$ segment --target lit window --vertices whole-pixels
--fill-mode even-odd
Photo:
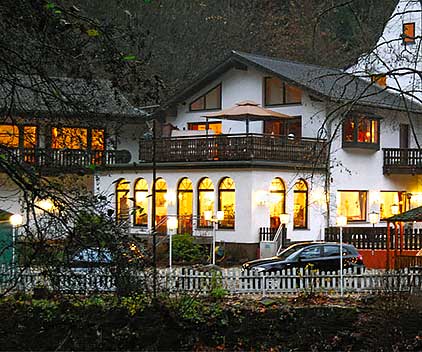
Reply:
[[[303,180],[299,180],[294,187],[294,212],[293,217],[294,221],[294,228],[299,229],[303,228],[307,228],[308,204],[308,188],[306,182]]]
[[[373,82],[377,84],[379,86],[385,88],[387,85],[387,78],[385,74],[375,74],[370,76],[371,78],[371,82]]]
[[[188,123],[188,130],[195,130],[202,131],[206,131],[207,127],[207,123],[203,122],[198,122],[200,123]],[[209,122],[208,125],[208,130],[212,130],[215,134],[221,134],[222,132],[222,123],[220,122]]]
[[[177,200],[178,198],[178,205],[177,209],[178,213],[178,233],[192,233],[192,226],[193,204],[193,188],[192,181],[187,178],[184,178],[179,182]]]
[[[266,106],[276,105],[291,104],[301,104],[302,91],[300,89],[290,85],[282,81],[278,78],[274,77],[265,77],[264,81],[265,89],[265,93],[264,102]]]
[[[280,225],[280,214],[285,213],[285,186],[282,180],[277,177],[272,180],[270,188],[270,228],[278,228]]]
[[[204,216],[205,211],[214,211],[214,186],[212,182],[209,178],[203,178],[200,182],[198,186],[198,207],[199,227],[205,227],[209,226],[208,221],[205,220]]]
[[[411,44],[415,42],[415,23],[404,23],[403,26],[403,32],[402,36],[403,38],[403,42],[406,44]]]
[[[302,135],[301,136],[302,129],[301,116],[297,116],[299,117],[294,117],[287,119],[280,120],[264,121],[264,133],[266,134],[286,136],[290,135],[294,135],[295,137],[300,139]]]
[[[338,191],[337,194],[337,211],[339,215],[346,216],[348,221],[352,222],[355,221],[366,221],[367,207],[367,191]]]
[[[37,126],[0,125],[0,144],[12,148],[16,148],[20,147],[27,148],[34,148],[37,144]]]
[[[392,209],[393,204],[399,206],[399,213],[400,213],[406,210],[404,206],[405,202],[405,192],[387,191],[380,191],[380,219],[386,219],[394,215]]]
[[[104,140],[105,142],[104,134],[104,130],[100,129],[92,129],[92,140],[91,145],[92,145],[91,149],[94,150],[104,150]]]
[[[224,218],[219,224],[219,228],[224,228],[235,229],[235,185],[234,181],[230,178],[226,177],[226,178],[222,179],[219,186],[219,210],[224,212]]]
[[[148,223],[148,185],[145,179],[139,179],[135,182],[134,193],[135,204],[134,221],[135,225],[147,227]]]
[[[87,149],[88,145],[88,136],[92,137],[91,138],[91,143],[90,148],[93,150],[104,150],[104,130],[100,129],[96,129],[88,130],[87,128],[71,127],[52,127],[52,149]]]
[[[379,119],[371,117],[366,116],[362,114],[354,114],[346,119],[343,124],[343,147],[362,147],[366,148],[379,149]]]
[[[120,179],[116,185],[116,220],[119,222],[128,221],[129,219],[130,206],[129,201],[130,182],[124,179]]]
[[[213,110],[221,109],[221,84],[219,84],[219,85],[213,88],[209,91],[203,95],[198,98],[190,104],[189,109],[190,111]]]
[[[167,185],[166,181],[162,178],[158,178],[156,181],[156,228],[157,232],[162,233],[167,233],[167,203],[166,201]]]

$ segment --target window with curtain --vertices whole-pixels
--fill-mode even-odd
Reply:
[[[116,221],[121,222],[128,221],[129,219],[130,207],[129,198],[130,186],[130,182],[125,179],[120,179],[116,185],[116,191],[115,195],[116,201]]]
[[[304,180],[300,180],[295,183],[294,189],[294,200],[293,219],[294,225],[293,223],[295,229],[302,229],[307,228],[308,206],[308,186]]]
[[[156,181],[156,230],[161,233],[167,233],[167,203],[166,201],[167,185],[166,181],[162,178],[158,178]]]
[[[178,226],[178,233],[192,233],[192,226],[193,204],[193,185],[191,180],[187,178],[183,178],[179,183],[177,191],[177,204]]]
[[[394,215],[392,211],[392,206],[396,204],[399,208],[399,213],[406,211],[405,204],[406,204],[405,197],[405,192],[389,191],[380,191],[380,220],[386,219]]]
[[[219,228],[235,229],[235,184],[232,178],[226,177],[221,180],[219,186],[219,204],[218,209],[224,212],[224,219],[219,222]]]
[[[198,185],[198,209],[199,227],[210,227],[209,223],[205,220],[204,215],[205,211],[210,211],[214,212],[214,186],[210,178],[203,178]]]
[[[378,118],[368,116],[361,114],[354,113],[349,116],[344,120],[343,125],[343,147],[350,147],[369,148],[379,150],[379,135],[380,131],[379,127],[380,123]]]
[[[366,221],[367,217],[367,191],[337,191],[337,213],[347,217],[348,222],[359,221]]]
[[[141,178],[135,182],[134,191],[135,206],[134,221],[134,225],[139,226],[148,227],[148,185],[145,179]]]
[[[270,187],[270,228],[278,228],[280,225],[280,214],[285,213],[285,187],[284,183],[281,178],[276,177],[272,181]]]

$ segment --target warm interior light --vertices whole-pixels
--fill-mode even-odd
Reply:
[[[220,221],[224,219],[224,211],[217,211],[217,220]]]
[[[12,226],[15,227],[22,225],[23,221],[23,217],[19,214],[14,214],[10,216],[9,221]]]
[[[280,221],[281,224],[285,225],[289,222],[290,216],[289,214],[285,213],[279,215]]]
[[[204,211],[204,219],[207,221],[211,221],[212,219],[212,211]]]
[[[338,215],[337,218],[337,226],[343,227],[343,226],[347,225],[347,217],[343,215]]]
[[[173,230],[177,229],[178,226],[178,222],[177,217],[172,216],[174,217],[169,217],[167,220],[167,226],[169,230]]]
[[[374,211],[370,213],[369,214],[369,220],[372,225],[373,223],[373,225],[378,223],[380,219],[380,214]]]
[[[393,215],[395,215],[399,214],[399,205],[395,204],[394,203],[391,207],[391,211]]]
[[[176,201],[176,193],[172,190],[168,190],[165,195],[165,199],[168,205],[174,205]]]

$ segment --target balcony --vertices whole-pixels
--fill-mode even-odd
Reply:
[[[383,148],[383,174],[411,174],[413,175],[418,174],[422,174],[422,149],[410,149],[388,148]]]
[[[62,171],[77,171],[83,169],[90,169],[94,165],[100,167],[104,167],[129,163],[131,159],[131,155],[129,151],[125,150],[110,150],[106,151],[94,150],[54,149],[43,149],[37,148],[33,149],[25,148],[1,148],[0,153],[3,159],[11,163],[16,163],[37,168],[42,168],[42,170],[52,170],[56,169]]]
[[[259,134],[232,134],[228,135],[215,135],[209,136],[161,138],[156,140],[155,155],[155,161],[159,163],[184,163],[188,162],[197,163],[206,162],[207,165],[218,162],[248,162],[252,161],[271,162],[276,162],[278,166],[287,166],[307,168],[324,168],[327,160],[327,150],[324,142],[313,139],[307,139],[291,140],[285,137]],[[142,140],[140,144],[139,157],[141,163],[152,163],[153,140]]]

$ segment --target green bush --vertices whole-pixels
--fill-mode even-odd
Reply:
[[[194,237],[188,234],[181,234],[179,235],[175,235],[172,239],[172,243],[173,257],[175,261],[192,262],[197,262],[203,260],[203,254],[202,247],[198,244],[194,243]]]

